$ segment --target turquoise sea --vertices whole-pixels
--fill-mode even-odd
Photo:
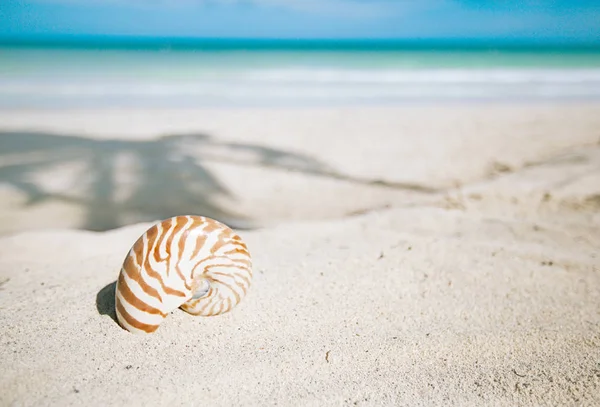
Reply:
[[[542,47],[515,45],[498,46],[424,43],[409,44],[390,41],[362,41],[332,42],[322,41],[212,40],[179,42],[81,39],[77,41],[5,41],[0,44],[0,108],[125,107],[210,107],[255,106],[375,105],[440,101],[559,100],[581,100],[600,99],[600,47]]]

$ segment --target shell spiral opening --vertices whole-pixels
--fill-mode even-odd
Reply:
[[[115,305],[118,323],[125,329],[134,333],[150,333],[156,330],[170,311],[180,308],[192,315],[211,316],[226,313],[235,307],[246,294],[251,284],[252,276],[251,256],[245,243],[232,229],[216,220],[199,216],[176,216],[153,225],[136,241],[124,260],[116,285]]]

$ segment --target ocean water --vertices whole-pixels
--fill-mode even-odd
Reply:
[[[600,100],[600,49],[536,48],[438,48],[364,45],[352,47],[286,46],[267,43],[232,45],[218,43],[182,47],[87,44],[70,45],[6,44],[0,46],[0,108],[147,107],[193,107],[383,105],[429,102],[527,100]]]

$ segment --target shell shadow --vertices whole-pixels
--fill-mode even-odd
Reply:
[[[97,294],[96,299],[96,303],[97,311],[102,315],[108,315],[112,318],[114,322],[118,324],[116,316],[115,303],[116,281],[114,281],[107,285],[100,290]]]

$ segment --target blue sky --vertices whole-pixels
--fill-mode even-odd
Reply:
[[[411,39],[415,38],[452,39],[476,38],[481,39],[594,42],[600,44],[600,0],[574,0],[312,0],[31,0],[27,1],[0,0],[0,36],[67,35],[163,36],[172,37],[350,38],[392,38]]]

